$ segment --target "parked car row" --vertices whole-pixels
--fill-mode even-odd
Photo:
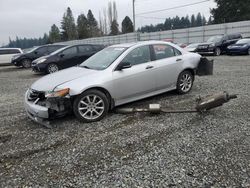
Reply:
[[[218,56],[222,54],[226,54],[230,55],[237,54],[246,54],[250,55],[250,38],[243,38],[241,34],[231,34],[227,35],[219,35],[210,37],[205,43],[197,43],[188,45],[185,49],[190,52],[194,52],[198,53],[202,55],[213,55]]]

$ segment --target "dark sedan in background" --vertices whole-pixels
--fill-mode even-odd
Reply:
[[[68,46],[60,49],[47,56],[44,56],[32,62],[32,70],[35,72],[40,72],[49,74],[52,73],[59,71],[59,70],[75,66],[79,64],[80,64],[99,51],[105,48],[104,47],[103,45],[93,45],[87,44],[89,45],[78,45]]]
[[[227,53],[228,55],[239,54],[246,54],[250,55],[250,38],[247,38],[239,40],[236,44],[228,46]]]
[[[66,46],[67,45],[44,45],[42,46],[36,47],[29,51],[25,53],[18,55],[14,56],[12,59],[11,63],[16,66],[21,66],[25,68],[30,68],[31,66],[32,61],[38,58],[43,56],[48,55],[53,52],[57,50]]]
[[[235,44],[238,40],[242,39],[242,35],[240,34],[230,34],[226,35],[220,35],[214,36],[208,39],[209,40],[205,43],[202,43],[198,45],[198,47],[196,51],[197,52],[202,55],[206,55],[208,54],[218,56],[222,54],[227,52],[227,47],[230,45]]]

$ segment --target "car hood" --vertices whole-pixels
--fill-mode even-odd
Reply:
[[[93,75],[99,72],[100,71],[94,70],[92,70],[80,67],[73,67],[68,69],[67,69],[48,75],[43,77],[32,84],[31,89],[39,91],[53,91],[56,87],[65,83],[79,78],[83,76],[86,76]]]

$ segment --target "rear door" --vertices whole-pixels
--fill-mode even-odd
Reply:
[[[158,44],[156,45],[152,45],[154,53],[155,59],[155,64],[157,65],[156,84],[157,88],[155,89],[159,90],[172,89],[176,87],[176,84],[178,76],[182,68],[183,60],[183,56],[180,51],[173,47],[169,45],[165,44]]]
[[[92,46],[88,45],[81,45],[83,46],[78,46],[79,55],[78,55],[79,57],[78,64],[80,64],[96,53],[96,51]]]
[[[78,64],[79,60],[78,54],[78,50],[76,46],[75,46],[68,48],[61,52],[59,55],[60,60],[59,60],[58,64],[60,67],[61,68],[66,68],[74,66]]]

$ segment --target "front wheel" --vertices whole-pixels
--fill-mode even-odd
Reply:
[[[100,91],[96,90],[90,90],[83,93],[77,97],[76,98],[74,101],[73,106],[73,110],[75,115],[80,121],[88,123],[90,122],[94,122],[98,121],[102,119],[107,115],[109,107],[109,103],[106,95]]]
[[[221,49],[220,48],[216,48],[214,54],[216,56],[220,56],[221,54]]]
[[[24,61],[23,59],[21,63],[22,67],[26,68],[30,68],[31,66],[31,60],[27,59],[24,59]]]
[[[185,94],[191,91],[193,85],[194,79],[194,75],[189,71],[184,71],[181,73],[180,74],[178,78],[177,85],[177,92],[180,94]]]
[[[56,64],[52,63],[48,65],[47,68],[47,73],[50,74],[54,73],[59,71],[59,68]]]

